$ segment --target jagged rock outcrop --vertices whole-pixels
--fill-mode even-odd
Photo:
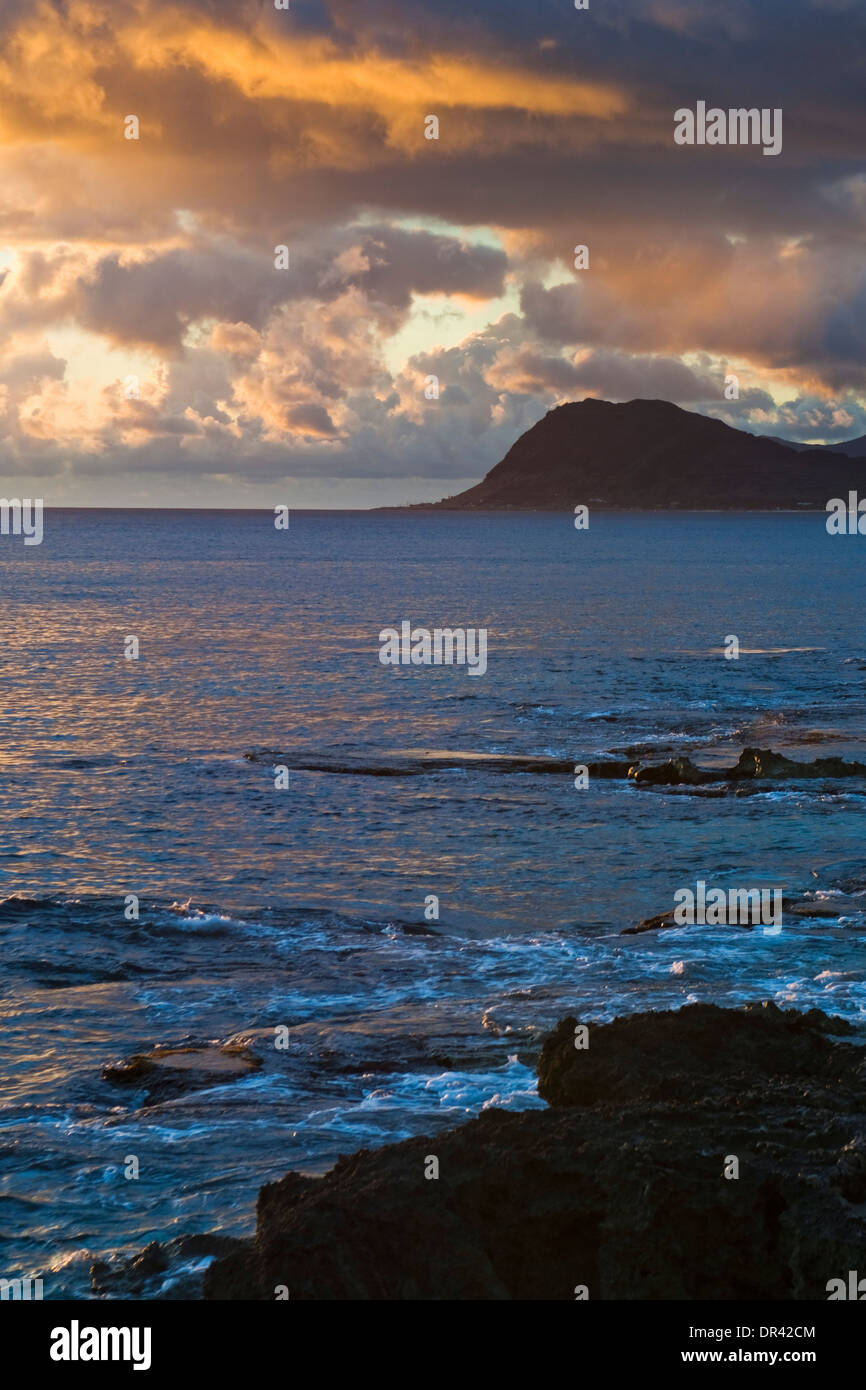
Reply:
[[[866,778],[866,764],[854,760],[849,761],[837,756],[821,757],[805,762],[789,758],[772,750],[747,748],[740,753],[737,763],[733,767],[708,769],[697,766],[686,756],[675,757],[658,764],[634,765],[628,775],[638,786],[688,785],[697,786],[721,783],[794,779],[817,779],[832,780],[849,777]]]
[[[564,1018],[544,1043],[538,1066],[538,1093],[553,1106],[589,1106],[600,1102],[666,1099],[691,1100],[727,1094],[749,1095],[760,1091],[770,1079],[781,1085],[836,1086],[840,1073],[847,1071],[852,1081],[859,1077],[866,1053],[837,1039],[854,1031],[845,1020],[831,1018],[820,1011],[781,1010],[769,1001],[735,1010],[697,1003],[676,1011],[631,1015],[591,1030],[590,1045],[585,1049],[575,1048],[576,1018]]]
[[[552,1108],[519,1114],[491,1109],[455,1131],[346,1156],[322,1179],[291,1173],[260,1191],[255,1239],[212,1264],[203,1277],[207,1299],[272,1299],[285,1289],[291,1299],[573,1299],[583,1286],[591,1299],[825,1299],[827,1282],[858,1266],[866,1237],[866,1121],[863,1114],[866,1056],[850,1026],[814,1010],[805,1016],[767,1004],[732,1011],[701,1004],[670,1014],[642,1014],[590,1029],[587,1049],[575,1048],[575,1019],[563,1020],[545,1044],[539,1066],[540,1089]],[[426,1177],[435,1158],[439,1177]]]
[[[96,1261],[90,1266],[91,1290],[94,1297],[187,1300],[200,1298],[202,1276],[209,1263],[243,1249],[245,1243],[237,1239],[217,1234],[181,1236],[165,1243],[152,1242],[130,1260]]]

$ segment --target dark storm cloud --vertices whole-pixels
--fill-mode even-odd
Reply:
[[[664,396],[769,431],[857,432],[862,419],[854,395],[866,389],[864,258],[866,110],[862,95],[865,7],[841,0],[594,0],[584,13],[567,0],[508,3],[456,0],[293,0],[290,12],[258,0],[15,3],[0,0],[0,131],[3,155],[2,234],[22,246],[0,285],[0,313],[15,373],[30,359],[45,411],[25,402],[26,379],[7,383],[6,450],[50,468],[64,450],[43,434],[51,417],[69,431],[66,455],[73,468],[314,476],[462,476],[483,472],[550,403],[580,394]],[[80,428],[39,334],[76,327],[117,347],[141,347],[163,359],[154,398],[133,409],[105,384],[105,418]],[[674,146],[673,111],[701,99],[712,105],[784,108],[784,149],[770,160],[758,148]],[[404,369],[383,366],[390,337],[408,323],[414,294],[496,299],[514,284],[521,311],[444,349],[431,318],[427,350],[420,317]],[[720,390],[730,363],[745,374],[739,402],[725,402]],[[436,413],[423,407],[423,373],[439,374],[443,388]],[[130,110],[141,116],[141,141],[124,142],[121,121]],[[463,230],[459,237],[404,225],[424,218]],[[574,244],[590,246],[590,270],[574,272]],[[274,270],[273,247],[290,246],[291,270]],[[440,115],[440,140],[422,138],[427,113]],[[473,235],[493,227],[504,252]]]
[[[277,305],[309,297],[329,303],[353,287],[366,294],[372,313],[407,310],[414,292],[490,298],[501,294],[507,261],[502,251],[425,231],[410,231],[384,226],[349,228],[331,236],[328,245],[289,248],[289,269],[275,269],[275,247],[263,246],[258,254],[233,244],[208,242],[131,259],[116,252],[102,257],[67,290],[64,302],[82,326],[119,342],[143,344],[168,351],[177,351],[191,323],[214,318],[262,328]],[[21,286],[41,319],[40,297],[66,262],[50,262],[39,253],[24,263]],[[21,300],[13,277],[8,286],[9,302],[20,307]]]

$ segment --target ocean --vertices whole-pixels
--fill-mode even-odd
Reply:
[[[322,1173],[340,1154],[453,1125],[489,1106],[538,1107],[533,1064],[543,1032],[566,1013],[591,1023],[642,1009],[763,999],[858,1018],[866,1012],[864,780],[822,779],[732,787],[637,787],[633,781],[521,771],[510,756],[657,761],[684,755],[712,768],[734,763],[743,747],[770,748],[794,758],[866,758],[866,541],[827,534],[823,514],[593,513],[588,531],[576,531],[569,515],[297,511],[283,532],[268,512],[47,511],[42,545],[0,537],[2,776],[0,780],[0,941],[3,1060],[0,1079],[0,1275],[42,1277],[46,1298],[87,1297],[90,1265],[190,1231],[251,1232],[258,1187],[292,1169]],[[103,1078],[102,1067],[155,1046],[251,1037],[269,1060],[257,1073],[154,1103]],[[708,925],[622,936],[622,929],[674,906],[674,893],[696,885],[781,889],[786,904],[782,930]],[[382,665],[379,632],[407,620],[415,626],[486,629],[487,668]],[[418,752],[467,755],[421,765]],[[281,1027],[290,1041],[280,1052],[267,1041]],[[123,1176],[128,1156],[138,1158],[139,1178]]]

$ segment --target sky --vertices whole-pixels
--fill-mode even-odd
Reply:
[[[477,482],[547,410],[568,400],[662,398],[750,430],[813,443],[866,434],[866,103],[863,98],[866,12],[860,0],[599,0],[578,11],[572,0],[334,0],[200,0],[0,0],[0,486],[6,496],[43,496],[47,505],[362,507],[439,499]],[[676,143],[675,111],[698,104],[782,111],[782,151],[767,157],[760,145]],[[589,264],[575,268],[575,246],[586,246]]]

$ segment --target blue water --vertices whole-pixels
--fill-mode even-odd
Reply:
[[[570,777],[494,771],[480,763],[403,778],[294,768],[293,760],[384,766],[397,750],[653,759],[686,753],[699,763],[733,763],[743,746],[771,747],[801,760],[833,754],[866,759],[864,540],[826,535],[823,514],[594,514],[585,533],[566,516],[296,512],[286,533],[266,513],[48,512],[42,546],[0,537],[2,724],[0,863],[3,1059],[0,1099],[0,1274],[43,1276],[46,1297],[86,1295],[90,1260],[190,1230],[250,1231],[257,1187],[292,1167],[321,1172],[339,1153],[456,1123],[487,1105],[536,1106],[533,1062],[542,1031],[566,1011],[594,1020],[641,1008],[762,998],[859,1017],[865,1012],[866,868],[862,782],[800,783],[715,795],[595,779],[577,791]],[[151,1106],[102,1080],[102,1065],[159,1043],[247,1038],[265,1062],[256,1075]],[[622,928],[673,905],[673,893],[701,878],[721,887],[777,886],[812,915],[789,914],[780,933],[712,927],[621,937]],[[378,632],[407,618],[417,626],[486,627],[489,670],[478,679],[459,668],[387,668],[378,661]],[[727,634],[740,637],[740,660],[723,658]],[[439,921],[424,923],[425,898],[439,897]],[[140,897],[140,919],[124,919],[126,894]],[[139,637],[140,659],[123,659],[125,636]],[[274,763],[290,766],[288,789],[275,788]],[[139,1181],[122,1176],[128,1154],[140,1158]],[[276,1026],[289,1026],[290,1048],[273,1049]]]

